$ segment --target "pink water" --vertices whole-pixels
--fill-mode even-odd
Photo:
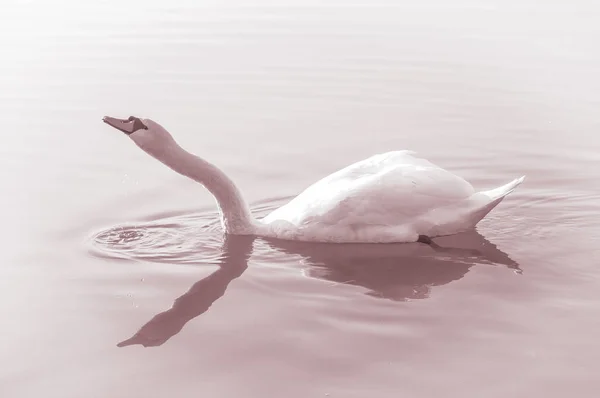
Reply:
[[[338,0],[261,2],[223,1],[8,1],[0,14],[0,82],[2,243],[0,273],[0,396],[5,397],[324,397],[597,397],[600,384],[598,373],[600,318],[600,49],[600,7],[592,1],[422,1],[343,2]],[[144,154],[122,134],[100,122],[104,114],[149,116],[167,127],[185,148],[221,166],[239,185],[257,214],[265,214],[326,174],[377,152],[410,148],[483,188],[495,187],[526,173],[527,180],[481,223],[477,233],[439,239],[438,243],[453,249],[439,254],[425,245],[351,246],[312,245],[241,239],[224,240],[214,222],[216,208],[207,192]]]

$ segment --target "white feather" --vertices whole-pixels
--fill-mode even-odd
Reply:
[[[476,193],[470,183],[422,158],[411,151],[395,151],[376,155],[351,165],[318,181],[288,203],[260,220],[266,227],[260,228],[262,235],[298,240],[340,242],[405,242],[416,241],[419,235],[426,235],[430,237],[457,233],[472,228],[508,194],[523,181],[524,177],[493,190]]]
[[[470,183],[409,151],[395,151],[375,155],[344,168],[316,182],[288,203],[260,220],[255,220],[251,215],[248,207],[236,185],[217,167],[181,148],[163,127],[150,119],[142,119],[145,127],[128,135],[139,147],[177,172],[203,184],[214,196],[220,209],[222,224],[226,233],[260,236],[303,241],[372,243],[417,241],[420,234],[430,237],[453,234],[471,229],[523,181],[522,177],[496,189],[476,193]]]

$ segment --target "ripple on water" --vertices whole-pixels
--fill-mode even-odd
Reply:
[[[223,236],[219,220],[219,213],[215,210],[169,216],[156,216],[142,222],[121,224],[95,233],[89,240],[90,250],[92,254],[102,258],[184,264],[213,264],[221,260],[224,254],[223,249]],[[286,198],[276,198],[257,203],[253,208],[253,213],[260,218],[280,205]]]
[[[185,264],[201,264],[213,263],[219,260],[221,253],[222,236],[216,212],[190,214],[152,220],[145,222],[122,224],[99,232],[93,235],[90,240],[90,250],[94,255],[105,258]]]

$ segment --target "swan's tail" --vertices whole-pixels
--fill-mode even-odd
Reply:
[[[471,196],[469,200],[471,203],[473,211],[470,216],[471,222],[475,225],[482,219],[503,200],[506,196],[512,192],[525,180],[525,176],[522,176],[500,187],[485,191],[478,192]]]
[[[479,193],[487,196],[493,201],[500,199],[502,199],[509,194],[525,180],[525,176],[516,179],[509,183],[497,188],[486,191],[479,192]]]

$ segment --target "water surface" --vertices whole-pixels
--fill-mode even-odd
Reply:
[[[281,2],[201,1],[142,2],[138,1],[54,2],[8,0],[0,16],[0,97],[3,144],[0,148],[3,215],[0,278],[2,337],[0,344],[0,391],[9,398],[58,394],[63,397],[266,396],[305,397],[532,397],[596,397],[600,292],[600,154],[599,7],[593,1],[486,1],[361,2],[285,0]],[[213,200],[203,188],[159,164],[99,120],[104,114],[149,116],[167,127],[184,147],[222,167],[238,184],[258,216],[266,214],[327,173],[378,152],[409,148],[471,181],[477,188],[493,188],[526,173],[527,180],[482,222],[476,232],[439,240],[448,250],[440,252],[423,245],[337,246],[223,237],[218,228]]]

